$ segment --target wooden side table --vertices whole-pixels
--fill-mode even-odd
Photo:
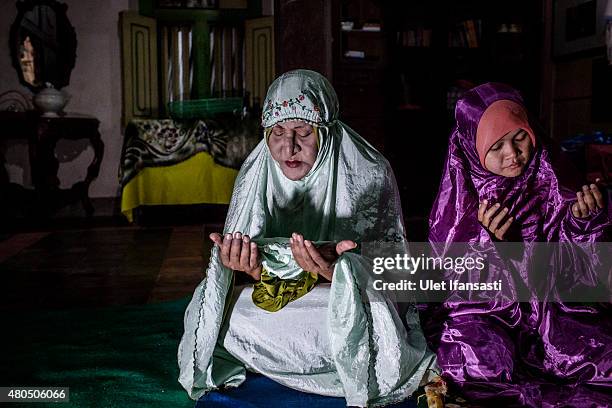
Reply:
[[[98,175],[104,151],[104,146],[98,128],[100,123],[95,117],[73,114],[55,118],[42,117],[39,113],[32,111],[26,112],[0,112],[0,139],[24,139],[28,141],[29,157],[33,184],[36,192],[36,197],[39,209],[43,206],[47,211],[61,208],[71,202],[80,200],[87,214],[91,215],[95,212],[88,194],[89,185]],[[57,174],[59,163],[55,155],[56,142],[61,139],[67,139],[72,140],[89,139],[94,151],[94,158],[88,167],[85,179],[76,183],[69,189],[63,190],[59,188],[60,183]]]

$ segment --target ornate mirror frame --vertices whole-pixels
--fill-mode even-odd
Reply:
[[[55,0],[23,0],[16,3],[18,12],[15,20],[11,27],[9,39],[12,63],[18,74],[20,83],[35,92],[43,88],[46,82],[51,83],[55,88],[59,89],[69,84],[70,74],[75,65],[77,41],[75,31],[67,17],[66,13],[68,6]],[[35,78],[39,80],[34,85],[24,78],[21,60],[22,55],[21,47],[25,40],[21,38],[22,24],[27,13],[39,6],[46,6],[55,11],[57,31],[57,42],[50,44],[56,47],[56,61],[55,72],[48,71],[45,74],[40,57],[37,62],[35,53],[33,54]]]

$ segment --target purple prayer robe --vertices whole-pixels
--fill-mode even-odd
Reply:
[[[447,303],[427,311],[423,322],[443,372],[443,376],[455,390],[461,393],[472,403],[481,406],[577,407],[612,406],[612,325],[609,304],[579,307],[561,303],[531,301],[527,303],[471,302]],[[458,103],[456,109],[456,126],[450,137],[448,153],[439,191],[430,215],[429,241],[438,249],[451,242],[486,243],[492,241],[492,236],[477,220],[479,201],[484,199],[507,206],[513,216],[514,240],[526,242],[592,242],[605,240],[606,229],[610,224],[610,206],[585,219],[576,219],[571,212],[571,206],[576,200],[575,192],[562,188],[551,165],[549,153],[538,144],[533,151],[531,160],[521,176],[511,178],[498,176],[484,169],[479,161],[475,143],[478,124],[486,108],[497,100],[511,100],[523,105],[521,95],[507,85],[488,83],[468,91]]]

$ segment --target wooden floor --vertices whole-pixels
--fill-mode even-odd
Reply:
[[[217,224],[153,227],[145,228],[129,226],[78,228],[71,228],[52,231],[33,231],[12,233],[0,240],[0,310],[82,308],[142,304],[177,299],[191,295],[204,274],[204,266],[211,248],[207,236],[209,232],[221,230],[222,226]]]
[[[136,305],[178,299],[192,295],[194,289],[203,278],[211,247],[208,234],[222,229],[228,206],[181,206],[171,212],[168,208],[151,207],[141,214],[141,220],[146,227],[130,226],[122,217],[62,218],[27,220],[0,221],[0,310],[88,308],[115,305]],[[407,235],[410,241],[426,241],[427,220],[422,217],[405,218]]]

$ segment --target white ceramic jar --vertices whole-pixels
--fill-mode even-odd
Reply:
[[[58,117],[64,107],[66,106],[68,99],[64,93],[54,88],[51,84],[47,83],[45,88],[36,94],[33,98],[33,103],[42,113],[42,117]]]

